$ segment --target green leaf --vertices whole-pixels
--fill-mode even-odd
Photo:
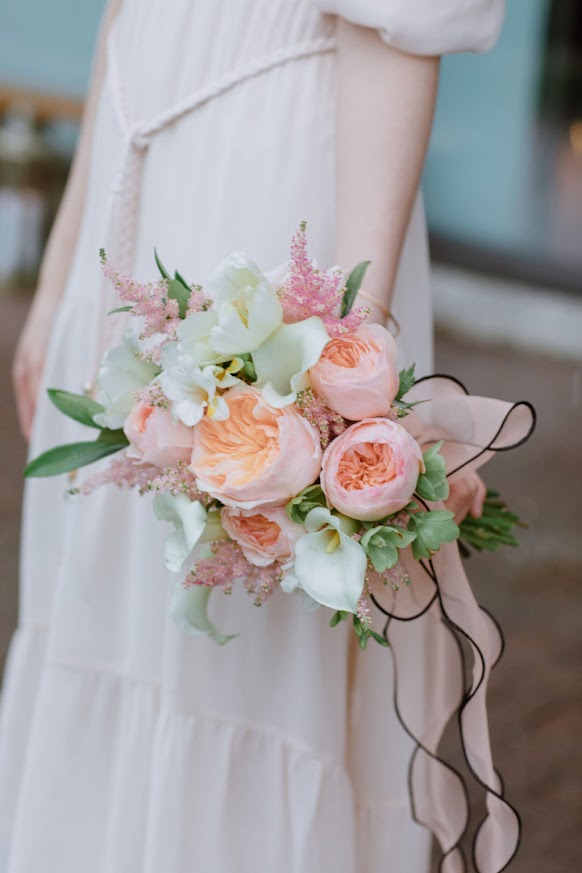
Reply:
[[[174,279],[170,279],[168,282],[168,296],[178,302],[179,315],[182,320],[186,317],[188,304],[191,295],[191,291],[189,288],[185,288],[181,281]]]
[[[398,549],[404,548],[412,543],[416,537],[416,533],[395,525],[389,526],[378,526],[367,530],[360,540],[360,544],[364,549],[376,571],[381,573],[395,566],[399,561]]]
[[[257,380],[257,376],[255,368],[252,360],[247,360],[244,364],[243,370],[248,377],[251,382],[255,382]]]
[[[364,634],[364,630],[361,624],[361,622],[358,616],[354,615],[353,618],[353,624],[356,634],[361,638]]]
[[[100,429],[98,425],[93,421],[94,416],[104,411],[104,407],[89,397],[85,395],[78,394],[58,389],[48,389],[47,392],[51,401],[59,411],[68,417],[90,427]]]
[[[122,306],[109,310],[107,313],[108,316],[113,314],[129,312],[133,310],[133,305],[126,305]]]
[[[191,288],[190,286],[181,274],[176,269],[174,276],[175,280],[176,280],[181,283],[184,287],[189,293],[191,292]]]
[[[170,282],[171,277],[161,261],[157,252],[157,249],[154,248],[154,255],[157,267],[162,277]]]
[[[369,639],[368,635],[363,634],[363,635],[359,637],[359,645],[362,650],[364,650],[367,648],[368,640]]]
[[[111,443],[100,440],[93,442],[83,442],[55,447],[45,452],[29,462],[24,471],[24,476],[28,478],[37,477],[50,477],[70,472],[123,449],[127,443],[121,444]]]
[[[395,399],[396,401],[400,401],[405,394],[412,388],[415,383],[415,364],[412,364],[412,366],[399,372],[399,389]]]
[[[286,504],[286,510],[288,515],[291,520],[298,524],[303,524],[308,513],[314,508],[327,506],[326,499],[322,489],[320,485],[316,484],[306,488]]]
[[[381,635],[374,631],[375,630],[370,629],[370,636],[378,643],[384,647],[389,647],[389,643],[384,636]]]
[[[329,623],[330,627],[334,628],[335,627],[342,621],[342,617],[341,612],[337,611],[336,611],[332,617]]]
[[[416,533],[416,537],[412,544],[412,551],[414,559],[430,558],[440,547],[444,543],[454,542],[459,536],[459,529],[454,520],[454,514],[447,510],[435,510],[426,512],[417,512],[410,516],[409,529]]]
[[[445,461],[440,451],[443,441],[441,440],[434,444],[430,449],[423,453],[423,457],[425,466],[425,472],[420,474],[416,485],[415,492],[424,499],[430,501],[446,500],[449,494],[449,486],[446,475],[446,468]]]
[[[368,267],[372,261],[361,261],[350,273],[346,285],[345,291],[342,299],[341,312],[341,317],[343,318],[348,315],[352,308],[358,292],[359,291]]]
[[[395,566],[398,562],[398,549],[390,543],[385,542],[381,548],[374,545],[369,545],[366,551],[374,568],[377,572],[382,573]]]
[[[107,445],[114,445],[122,447],[129,445],[129,442],[122,428],[113,430],[104,427],[99,434],[98,441]]]

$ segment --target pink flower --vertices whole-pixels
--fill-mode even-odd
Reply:
[[[292,557],[294,544],[298,537],[305,532],[303,528],[290,520],[283,505],[250,510],[244,510],[232,507],[224,507],[221,511],[221,523],[230,537],[239,544],[247,561],[256,566],[267,566],[276,561],[283,562],[287,561]]]
[[[129,455],[161,468],[174,467],[181,462],[189,462],[192,450],[193,438],[193,430],[182,423],[174,420],[169,410],[151,405],[144,401],[138,401],[124,423],[124,431],[130,443]]]
[[[191,467],[197,478],[198,487],[227,505],[248,509],[265,505],[281,505],[318,479],[322,455],[318,430],[306,420],[293,405],[280,408],[271,407],[257,390],[249,387],[237,388],[226,391],[223,396],[229,407],[229,416],[223,421],[206,415],[195,427]]]
[[[321,477],[321,484],[328,500],[335,509],[352,518],[365,521],[381,519],[404,508],[413,496],[419,474],[425,469],[420,446],[403,427],[387,419],[377,418],[363,420],[352,425],[327,447],[323,457]]]
[[[309,372],[313,388],[323,399],[329,408],[352,421],[386,415],[398,391],[399,379],[396,363],[397,348],[393,338],[385,328],[376,324],[360,326],[355,332],[336,337],[327,344],[318,362]]]

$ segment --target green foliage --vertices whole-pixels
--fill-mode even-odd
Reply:
[[[286,510],[290,519],[296,523],[303,524],[308,513],[313,509],[317,507],[324,507],[327,505],[325,496],[320,485],[316,484],[306,488],[298,495],[290,500],[286,505]]]
[[[48,389],[47,392],[51,401],[59,411],[68,417],[90,427],[99,429],[99,425],[94,422],[94,416],[104,411],[104,407],[86,395],[82,395],[58,389]]]
[[[510,512],[507,506],[496,491],[488,491],[484,505],[482,517],[476,518],[468,516],[460,523],[460,540],[459,545],[465,557],[471,553],[469,547],[477,551],[487,551],[494,552],[505,546],[516,548],[520,544],[513,534],[513,529],[518,526],[524,527],[526,526],[515,513]]]
[[[342,299],[341,310],[341,317],[343,318],[348,315],[352,308],[356,297],[362,284],[367,269],[371,262],[369,261],[362,261],[351,271],[347,280],[344,294]]]
[[[412,364],[410,368],[402,369],[399,373],[399,389],[395,399],[395,401],[401,401],[404,395],[412,388],[415,383],[415,364]],[[416,404],[396,404],[403,408],[407,408]]]
[[[394,525],[380,525],[367,530],[360,540],[360,544],[368,556],[375,570],[381,573],[395,566],[399,562],[398,549],[404,548],[411,544],[417,535],[413,531]]]
[[[253,362],[250,353],[245,353],[238,356],[244,363],[243,370],[244,374],[250,382],[255,382],[257,378],[256,370]]]
[[[446,500],[449,494],[449,486],[446,475],[446,467],[444,458],[440,453],[440,449],[443,441],[441,440],[433,445],[430,449],[423,453],[423,457],[425,466],[425,472],[419,475],[415,491],[422,498],[429,501],[433,501]]]
[[[108,312],[107,314],[108,316],[113,314],[129,312],[133,310],[133,305],[125,305],[113,309]]]
[[[180,318],[184,319],[186,316],[188,304],[191,294],[191,290],[183,278],[176,272],[176,278],[172,278],[163,264],[160,259],[156,249],[154,249],[154,253],[156,264],[161,275],[168,283],[168,296],[172,299],[176,300],[178,304]]]
[[[444,543],[454,542],[459,537],[459,529],[454,520],[454,514],[447,510],[435,510],[431,511],[418,511],[411,515],[408,528],[417,535],[412,543],[412,551],[414,559],[430,558],[440,547]]]
[[[82,442],[59,446],[49,450],[29,462],[25,469],[24,474],[26,478],[39,477],[50,477],[73,471],[119,451],[127,446],[128,442],[122,431],[114,431],[103,429],[95,442]]]

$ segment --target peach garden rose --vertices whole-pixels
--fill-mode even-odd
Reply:
[[[193,430],[174,418],[168,409],[151,405],[144,401],[138,401],[124,423],[124,431],[130,444],[128,452],[133,457],[138,457],[144,462],[163,468],[177,466],[179,462],[189,463],[191,455],[194,435]]]
[[[194,443],[190,468],[197,478],[197,487],[223,503],[243,509],[252,509],[257,506],[282,504],[318,479],[322,455],[319,433],[299,412],[294,404],[276,409],[266,402],[261,392],[251,387],[230,389],[223,396],[229,407],[229,417],[225,420],[219,421],[206,415],[194,429]]]
[[[239,544],[246,559],[256,566],[267,566],[275,561],[284,562],[291,559],[295,542],[304,531],[301,526],[290,520],[283,505],[273,507],[262,507],[251,510],[244,510],[232,507],[223,507],[221,511],[221,521],[225,530],[232,539]]]
[[[389,332],[380,324],[363,325],[353,332],[336,337],[326,345],[318,362],[310,369],[309,374],[313,388],[333,411],[352,421],[386,415],[398,391],[399,377],[396,365],[397,350],[395,341]]]
[[[421,447],[402,426],[388,419],[366,419],[352,425],[328,446],[323,457],[321,477],[322,488],[331,506],[351,518],[366,521],[379,520],[404,508],[410,500],[415,490],[419,474],[425,470]]]

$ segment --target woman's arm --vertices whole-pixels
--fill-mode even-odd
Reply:
[[[25,439],[29,439],[32,422],[49,339],[55,314],[65,286],[77,240],[83,209],[96,110],[106,68],[106,34],[120,4],[120,0],[112,0],[105,13],[97,46],[92,83],[85,106],[79,140],[64,195],[45,250],[37,288],[27,319],[18,342],[13,367],[13,382],[20,426]]]
[[[378,300],[387,312],[390,308],[394,281],[402,247],[419,184],[431,130],[439,73],[439,58],[407,54],[385,44],[376,31],[358,26],[340,18],[337,25],[337,104],[336,259],[338,263],[353,265],[364,259],[371,259],[363,290]],[[371,318],[386,323],[386,315],[376,307]]]
[[[375,31],[338,19],[338,49],[336,229],[337,263],[351,265],[365,259],[371,260],[362,291],[378,301],[370,316],[372,320],[385,324],[391,304],[393,288],[401,251],[420,180],[431,131],[439,73],[439,58],[407,54],[386,45]],[[478,474],[472,474],[453,486],[447,505],[459,522],[469,513],[475,517],[481,515],[486,489]],[[370,306],[370,299],[364,296],[360,302]]]

